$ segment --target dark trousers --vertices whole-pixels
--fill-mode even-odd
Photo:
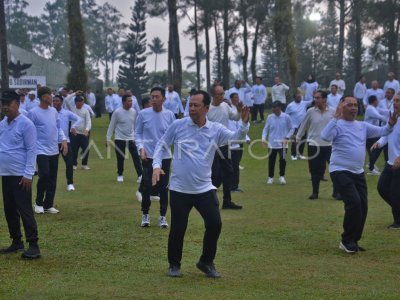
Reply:
[[[228,145],[219,147],[219,151],[216,151],[212,166],[212,183],[215,187],[219,187],[222,183],[223,187],[223,203],[227,203],[231,202],[231,184],[233,171],[231,158],[230,160],[229,155],[229,150]]]
[[[73,184],[73,157],[72,148],[70,143],[68,143],[68,152],[66,156],[63,155],[61,151],[60,153],[64,161],[66,169],[66,174],[67,184]]]
[[[5,214],[11,239],[16,241],[21,240],[22,236],[20,226],[20,218],[22,221],[27,242],[38,242],[38,233],[37,226],[32,207],[32,191],[25,191],[20,184],[22,177],[20,176],[2,176],[2,186],[4,209]]]
[[[384,169],[379,179],[378,184],[378,191],[381,197],[388,203],[392,210],[393,220],[394,218],[394,223],[400,224],[400,169],[393,169],[391,165],[386,164]]]
[[[239,148],[233,148],[230,149],[231,153],[232,169],[233,170],[232,177],[231,186],[231,190],[239,188],[240,175],[240,171],[239,167],[240,163],[243,153],[243,143],[242,145],[241,143]]]
[[[324,175],[326,169],[326,165],[330,160],[331,150],[331,146],[313,146],[308,143],[308,155],[309,159],[308,161],[309,165],[309,169],[311,176],[313,194],[318,195],[319,193],[319,188],[320,182]],[[334,193],[335,195],[335,190]]]
[[[260,120],[263,121],[264,119],[264,104],[254,104],[251,113],[252,111],[252,121],[256,121],[257,119],[258,113],[260,116]]]
[[[281,149],[283,148],[278,149],[274,149],[270,148],[269,151],[268,165],[269,171],[269,177],[272,178],[274,177],[274,172],[277,154],[279,154],[279,172],[280,176],[285,176],[286,160],[285,158],[287,149]]]
[[[347,243],[358,242],[361,238],[366,220],[368,209],[367,190],[367,186],[364,174],[356,174],[346,171],[337,171],[331,173],[331,178],[337,190],[343,198],[345,211],[343,225],[342,242]]]
[[[385,162],[388,160],[388,148],[386,144],[384,147],[378,149],[374,149],[372,152],[370,149],[373,144],[378,141],[378,138],[370,138],[372,139],[367,139],[366,144],[366,149],[369,156],[369,169],[371,172],[374,168],[374,166],[379,157],[379,156],[383,150],[384,154]]]
[[[150,196],[154,188],[152,185],[152,179],[153,169],[152,164],[153,160],[148,158],[146,161],[142,161],[143,171],[142,180],[140,186],[140,190],[142,194],[142,200],[141,207],[143,214],[148,214],[151,205]],[[160,175],[160,181],[156,184],[158,185],[156,188],[159,192],[160,198],[160,216],[165,216],[167,211],[168,205],[168,192],[167,185],[168,187],[170,169],[171,159],[162,159],[162,169],[166,175]]]
[[[123,175],[124,168],[125,152],[126,146],[132,158],[137,175],[140,176],[142,175],[142,167],[140,159],[136,145],[134,141],[115,140],[115,148],[117,160],[117,171],[119,176]]]
[[[358,115],[364,115],[365,112],[364,109],[363,99],[357,98],[356,98],[358,105]]]
[[[293,140],[291,144],[291,156],[303,155],[305,146],[305,142],[307,134],[305,133],[300,142],[298,143],[297,144],[295,137]],[[299,128],[296,128],[293,135],[296,136],[297,133]]]
[[[188,221],[189,213],[194,206],[204,220],[205,230],[203,241],[203,251],[200,260],[207,264],[213,263],[216,253],[217,247],[217,243],[222,227],[219,205],[215,190],[211,190],[207,192],[199,194],[187,194],[174,191],[170,191],[171,221],[171,227],[168,242],[168,260],[170,265],[176,266],[180,267],[182,256],[183,243]]]
[[[38,176],[37,191],[36,203],[38,206],[42,206],[46,209],[53,207],[57,181],[58,165],[58,155],[49,156],[45,155],[37,155]]]
[[[88,164],[89,152],[89,137],[82,134],[72,135],[71,133],[70,138],[70,139],[73,155],[73,165],[77,166],[78,162],[78,157],[79,149],[81,149],[81,153],[82,165],[86,165]]]

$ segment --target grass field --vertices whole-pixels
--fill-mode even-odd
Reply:
[[[215,264],[223,278],[216,280],[208,279],[196,269],[195,264],[200,256],[204,229],[200,215],[193,209],[190,219],[185,241],[182,265],[183,278],[173,279],[166,276],[168,266],[166,256],[168,231],[157,228],[158,203],[154,203],[150,212],[153,223],[149,229],[140,228],[141,208],[135,197],[137,185],[132,162],[127,160],[123,184],[117,184],[115,152],[108,160],[105,145],[105,134],[108,118],[95,119],[92,137],[104,159],[100,159],[92,147],[89,161],[90,171],[75,171],[76,192],[67,192],[63,162],[60,158],[58,188],[55,203],[61,214],[37,216],[41,249],[43,256],[39,261],[22,261],[19,254],[0,256],[0,299],[289,299],[339,299],[398,299],[400,290],[399,277],[400,265],[399,253],[400,245],[399,232],[386,229],[392,220],[389,208],[376,192],[377,177],[368,177],[369,195],[369,213],[363,239],[359,242],[368,251],[354,255],[346,255],[338,249],[343,215],[343,203],[330,198],[331,182],[322,183],[319,201],[307,200],[311,190],[306,161],[287,161],[287,186],[266,185],[267,160],[254,160],[246,153],[242,159],[241,187],[246,193],[233,195],[234,201],[244,206],[243,211],[222,211],[223,227]],[[0,219],[0,245],[9,245],[6,222],[3,215]],[[261,137],[262,124],[252,125],[250,133],[253,140]],[[266,151],[259,144],[254,147],[254,153],[261,154]]]

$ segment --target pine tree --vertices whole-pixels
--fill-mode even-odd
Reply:
[[[129,26],[130,32],[127,39],[124,43],[124,53],[122,56],[122,61],[123,65],[121,65],[118,74],[118,81],[120,86],[122,87],[131,89],[140,100],[142,94],[147,90],[147,82],[148,74],[146,71],[146,41],[146,0],[136,0],[134,7],[132,9],[132,22]]]

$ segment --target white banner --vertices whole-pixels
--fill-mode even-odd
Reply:
[[[19,78],[13,78],[11,75],[9,78],[9,87],[15,89],[21,88],[25,88],[36,89],[38,84],[42,86],[46,86],[46,77],[44,76],[22,76]]]

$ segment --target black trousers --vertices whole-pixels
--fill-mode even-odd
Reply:
[[[383,150],[384,153],[385,163],[388,159],[388,147],[386,144],[385,146],[381,148],[375,149],[372,152],[370,149],[373,144],[379,140],[378,138],[370,138],[372,139],[367,139],[366,144],[366,148],[369,158],[369,169],[371,172],[374,168],[374,166],[380,155]]]
[[[303,155],[305,146],[305,141],[307,136],[306,132],[299,143],[297,143],[295,137],[293,140],[291,144],[291,156]],[[299,128],[296,128],[293,135],[296,136],[297,133]]]
[[[2,176],[2,188],[4,208],[5,216],[7,221],[10,237],[12,239],[17,241],[21,240],[22,236],[20,226],[20,218],[22,221],[27,242],[38,242],[38,233],[37,226],[32,207],[32,191],[25,191],[20,184],[19,184],[22,178],[21,176]]]
[[[60,152],[61,155],[64,161],[66,169],[66,174],[67,184],[73,184],[73,157],[72,148],[70,143],[68,143],[68,152],[66,156],[63,155],[61,151]],[[60,148],[60,145],[59,146]]]
[[[44,210],[53,207],[54,203],[54,199],[55,195],[57,182],[58,164],[58,154],[53,156],[41,155],[37,155],[38,177],[36,203],[39,206],[43,206]]]
[[[140,186],[140,190],[142,194],[142,198],[141,207],[143,214],[148,214],[151,205],[150,196],[155,188],[152,185],[152,179],[153,169],[152,164],[153,160],[148,158],[146,161],[142,161],[143,171],[142,180]],[[160,180],[157,184],[156,188],[159,192],[160,198],[160,216],[165,216],[167,211],[168,205],[168,186],[170,169],[171,159],[162,159],[162,169],[165,173],[165,175],[160,176]]]
[[[309,169],[311,176],[313,194],[318,195],[319,193],[319,188],[320,182],[324,175],[326,169],[326,165],[330,160],[331,150],[331,146],[315,146],[308,144],[308,155],[309,159],[308,161],[309,165]],[[335,190],[334,193],[335,195]]]
[[[285,158],[286,154],[284,155],[284,151],[286,153],[287,149],[276,149],[270,148],[269,151],[268,165],[269,171],[269,177],[272,178],[274,177],[274,172],[277,154],[279,154],[279,176],[285,176],[286,160]]]
[[[241,143],[239,148],[234,148],[229,151],[231,151],[232,171],[233,169],[231,185],[231,190],[236,189],[239,187],[240,175],[240,171],[239,167],[241,159],[242,159],[243,151],[243,143],[242,145]]]
[[[358,242],[361,238],[366,220],[368,209],[367,190],[367,186],[364,174],[356,174],[346,171],[337,171],[331,173],[331,178],[337,190],[343,198],[345,212],[343,224],[342,242],[347,243]]]
[[[227,203],[231,202],[231,184],[233,171],[231,158],[230,160],[229,155],[229,150],[228,145],[219,147],[219,151],[216,151],[212,166],[212,183],[215,187],[219,187],[222,183],[223,187],[223,203]]]
[[[136,145],[134,141],[115,140],[115,148],[117,160],[117,171],[119,176],[123,175],[124,168],[125,152],[126,146],[132,158],[137,175],[140,176],[142,175],[142,167],[140,159]]]
[[[78,157],[79,149],[81,149],[81,153],[82,165],[86,165],[88,164],[89,152],[89,137],[82,134],[72,135],[71,133],[70,138],[70,139],[73,155],[73,165],[77,166],[78,162]]]
[[[379,179],[378,184],[378,191],[380,195],[387,203],[391,207],[394,223],[400,224],[400,169],[393,169],[391,165],[386,164],[384,169]]]
[[[364,115],[365,111],[364,111],[365,109],[364,108],[363,99],[357,98],[356,98],[358,105],[358,115]]]
[[[252,121],[256,121],[259,113],[260,117],[260,120],[263,121],[264,119],[264,104],[254,104],[252,110],[251,109],[252,115]]]
[[[211,190],[207,192],[199,194],[187,194],[174,191],[170,191],[171,221],[171,227],[168,242],[168,260],[170,265],[176,266],[180,267],[182,256],[183,243],[188,221],[189,213],[194,206],[204,220],[205,230],[203,241],[203,250],[200,259],[203,262],[208,264],[213,263],[216,253],[218,239],[221,231],[222,225],[218,201],[215,190]]]

